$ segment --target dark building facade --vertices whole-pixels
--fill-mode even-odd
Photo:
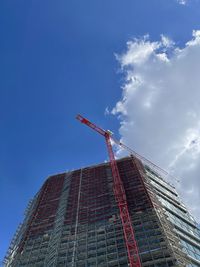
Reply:
[[[129,267],[126,246],[123,233],[123,229],[118,208],[113,191],[113,179],[109,162],[49,177],[29,205],[26,212],[24,222],[20,225],[12,242],[5,258],[5,266],[17,267],[26,266],[44,266],[55,267],[59,266],[74,267]],[[145,267],[184,266],[192,267],[200,266],[200,232],[196,223],[180,200],[173,186],[164,181],[161,176],[150,167],[143,164],[134,157],[127,157],[117,161],[119,171],[124,187],[127,199],[128,207],[140,256],[141,265]]]

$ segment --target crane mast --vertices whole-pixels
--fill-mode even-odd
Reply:
[[[128,254],[129,264],[130,267],[141,267],[140,257],[139,256],[137,244],[135,238],[131,220],[129,213],[128,208],[125,191],[124,188],[119,172],[113,151],[111,141],[111,133],[108,131],[106,131],[99,127],[94,124],[87,119],[81,116],[82,115],[77,115],[77,119],[82,123],[88,126],[103,136],[104,136],[106,143],[108,151],[110,162],[113,178],[113,189],[115,197],[115,199],[119,209],[121,221],[122,223],[124,236]]]

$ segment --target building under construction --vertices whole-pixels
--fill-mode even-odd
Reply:
[[[5,259],[5,266],[16,267],[28,266],[33,267],[41,266],[54,267],[123,267],[134,266],[155,267],[176,266],[185,267],[200,266],[200,233],[196,223],[180,200],[173,186],[163,180],[160,174],[134,157],[130,156],[116,161],[119,173],[124,189],[131,223],[136,244],[135,260],[135,265],[130,263],[124,231],[119,204],[116,200],[116,194],[113,188],[113,173],[109,162],[76,170],[52,176],[48,178],[27,208],[24,221],[20,226],[11,244]]]

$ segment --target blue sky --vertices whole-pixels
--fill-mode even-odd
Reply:
[[[1,249],[0,259],[2,259],[18,224],[22,220],[24,210],[29,200],[38,190],[48,175],[53,174],[103,161],[107,158],[106,149],[102,138],[76,121],[75,117],[77,113],[81,113],[102,127],[112,129],[120,139],[120,121],[116,115],[104,115],[107,106],[111,111],[122,96],[122,87],[126,74],[121,69],[121,62],[117,60],[115,54],[122,54],[127,52],[127,41],[149,34],[150,42],[159,40],[162,33],[172,39],[180,49],[192,38],[192,30],[199,30],[200,6],[199,1],[189,1],[184,5],[175,0],[124,0],[103,0],[99,1],[89,0],[82,1],[72,0],[61,0],[57,1],[47,0],[23,0],[19,1],[11,0],[1,0],[0,5],[0,69],[1,73],[0,86],[0,112],[1,116],[0,133],[0,171],[1,185],[0,189],[1,205]]]

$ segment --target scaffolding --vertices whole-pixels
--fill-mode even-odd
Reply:
[[[73,173],[73,182],[70,187],[66,214],[65,225],[63,231],[62,242],[62,252],[59,253],[63,257],[59,259],[60,265],[57,266],[65,266],[64,263],[68,266],[127,266],[128,264],[127,252],[123,237],[123,231],[119,214],[119,211],[113,193],[113,182],[110,167],[104,165],[95,167],[82,169]],[[120,256],[117,256],[116,242],[119,242]],[[111,251],[115,251],[115,254]]]
[[[44,262],[44,266],[57,266],[57,262],[58,258],[59,248],[61,240],[63,223],[64,223],[65,215],[66,208],[69,190],[69,187],[71,179],[71,173],[67,173],[65,176],[62,189],[62,192],[60,196],[59,203],[55,218],[54,228],[50,236],[50,238],[48,246],[48,252],[45,258]]]
[[[23,231],[20,229],[21,235],[17,244],[15,241],[15,255],[13,255],[12,260],[5,266],[33,266],[33,265],[44,261],[45,255],[47,251],[51,233],[53,232],[56,215],[63,186],[65,174],[59,175],[53,176],[46,180],[40,191],[36,196],[33,205],[31,205],[31,208],[28,208],[24,223],[22,225]],[[42,249],[42,254],[37,252]],[[46,246],[46,250],[42,248]],[[10,253],[9,258],[11,259]]]
[[[21,242],[16,243],[21,246],[21,252],[16,253],[13,259],[13,262],[8,264],[7,267],[16,267],[20,266],[33,267],[120,267],[128,267],[129,263],[127,250],[119,208],[113,190],[113,180],[112,171],[109,163],[105,163],[50,177],[45,183],[32,204],[27,214],[26,222],[26,226],[21,234]],[[157,196],[158,195],[151,183],[141,162],[134,157],[128,157],[117,161],[117,165],[126,195],[126,199],[140,257],[142,267],[169,266],[183,267],[190,263],[186,259],[186,255],[182,252],[179,238],[175,233],[172,225],[162,207]]]

